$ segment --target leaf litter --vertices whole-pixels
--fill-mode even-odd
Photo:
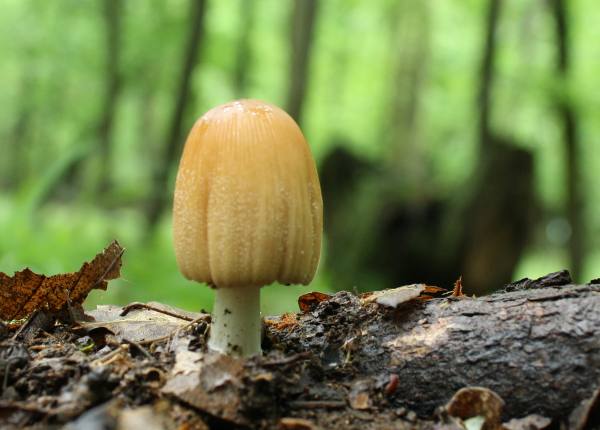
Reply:
[[[119,429],[201,429],[240,428],[317,429],[332,428],[357,429],[501,428],[500,415],[504,403],[498,395],[485,388],[466,388],[435,414],[425,419],[405,407],[398,395],[398,387],[402,385],[402,372],[390,370],[372,357],[383,357],[384,346],[369,330],[377,328],[385,329],[401,313],[443,294],[443,289],[417,284],[356,297],[346,291],[330,295],[312,293],[299,299],[300,313],[266,318],[262,356],[244,360],[208,352],[206,348],[210,315],[185,311],[158,303],[135,303],[125,307],[100,306],[71,320],[60,318],[60,314],[81,304],[92,288],[106,289],[108,280],[118,277],[123,249],[115,241],[76,273],[48,277],[25,270],[10,277],[1,273],[2,319],[28,318],[25,323],[4,325],[0,331],[0,428],[64,428],[74,430],[94,428]],[[510,429],[545,428],[549,420],[543,416],[533,415],[510,422]],[[51,315],[52,324],[33,324],[37,315]],[[14,336],[28,324],[31,328],[27,337]]]

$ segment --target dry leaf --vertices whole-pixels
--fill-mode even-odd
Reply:
[[[425,285],[425,288],[424,293],[425,293],[434,297],[437,297],[447,293],[447,290],[443,288],[435,286]]]
[[[317,292],[312,292],[303,295],[298,298],[298,303],[300,310],[304,313],[308,312],[314,309],[320,302],[328,300],[332,297],[328,294]]]
[[[444,289],[439,287],[426,285],[427,284],[411,284],[395,288],[365,293],[360,296],[363,303],[365,304],[375,302],[380,305],[392,308],[397,308],[400,304],[408,302],[412,300],[429,300],[437,296],[441,293],[447,291]]]
[[[401,304],[417,298],[421,293],[425,291],[425,284],[410,284],[412,285],[401,286],[401,287],[372,292],[361,296],[363,303],[368,303],[375,302],[383,306],[394,308]]]
[[[484,418],[482,430],[495,430],[501,427],[500,420],[504,403],[503,399],[491,390],[483,387],[465,387],[456,392],[452,398],[445,407],[450,416],[462,419],[464,421],[474,417],[480,416]]]
[[[459,297],[465,295],[463,294],[462,275],[455,281],[452,295],[454,297]]]
[[[115,305],[100,305],[94,310],[87,311],[86,314],[94,318],[93,322],[79,322],[80,326],[85,330],[90,333],[98,329],[105,329],[114,334],[118,339],[136,342],[152,342],[173,334],[190,323],[190,319],[197,320],[205,316],[208,321],[209,315],[189,312],[151,301],[148,305],[156,309],[147,309],[139,306],[123,315],[123,308]],[[180,313],[182,317],[176,317],[176,315]],[[160,312],[162,308],[165,312]]]
[[[78,272],[48,276],[37,274],[28,269],[15,273],[12,278],[0,271],[0,319],[5,320],[21,319],[38,310],[46,310],[53,313],[59,312],[66,307],[68,302],[74,305],[82,303],[92,289],[106,289],[108,280],[120,277],[121,257],[124,251],[117,241],[114,241],[90,262],[85,262]]]

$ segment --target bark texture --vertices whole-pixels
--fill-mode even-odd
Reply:
[[[506,401],[505,412],[514,418],[534,413],[554,418],[565,418],[583,400],[592,394],[600,379],[600,284],[553,286],[501,293],[475,299],[467,297],[412,301],[390,310],[373,303],[366,305],[357,297],[345,292],[339,293],[301,316],[296,327],[286,332],[271,331],[271,335],[295,350],[307,350],[319,355],[325,367],[349,375],[357,373],[374,381],[388,381],[390,374],[397,374],[400,382],[389,402],[427,416],[446,403],[458,389],[467,386],[484,386],[494,391]],[[516,288],[527,287],[527,281]]]

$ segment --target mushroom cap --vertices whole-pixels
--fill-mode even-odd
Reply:
[[[314,276],[320,257],[323,205],[319,181],[315,163],[301,130],[292,118],[280,108],[258,100],[239,100],[213,108],[197,121],[188,136],[180,163],[176,181],[173,214],[174,248],[179,269],[186,278],[211,285],[218,288],[268,285],[276,281],[285,284],[308,284]]]

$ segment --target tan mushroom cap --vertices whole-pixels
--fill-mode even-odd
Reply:
[[[290,116],[278,107],[256,100],[239,100],[212,109],[198,120],[188,136],[180,163],[176,181],[173,216],[174,245],[178,266],[186,278],[220,287],[262,286],[277,282],[288,284],[308,284],[314,276],[320,257],[323,203],[315,163],[301,130]]]

